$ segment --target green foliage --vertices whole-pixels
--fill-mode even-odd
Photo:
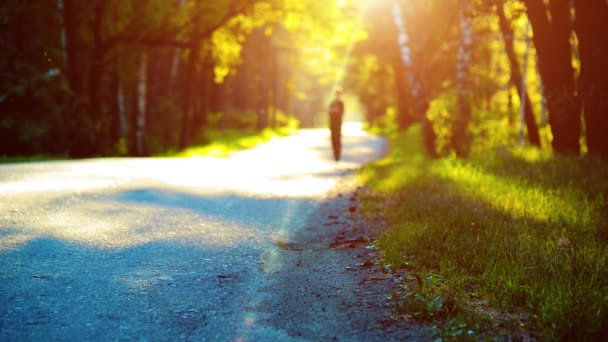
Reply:
[[[209,130],[205,132],[203,139],[209,143],[196,146],[190,147],[182,151],[176,152],[172,152],[162,155],[166,157],[186,158],[207,157],[225,158],[229,156],[232,152],[250,148],[275,138],[293,134],[297,131],[292,128],[288,127],[284,127],[276,130],[266,128],[261,132],[257,132],[249,130]]]
[[[418,283],[423,285],[413,286],[401,297],[404,307],[426,305],[426,309],[417,309],[423,317],[462,317],[469,328],[479,322],[479,316],[470,312],[488,314],[495,308],[515,322],[513,326],[522,325],[548,339],[585,340],[605,338],[608,327],[608,274],[604,271],[608,265],[608,166],[605,161],[559,157],[539,150],[523,148],[511,149],[501,148],[463,160],[452,158],[430,160],[422,151],[420,144],[420,128],[416,127],[405,134],[394,137],[390,156],[365,169],[361,175],[374,191],[367,200],[368,210],[381,210],[389,222],[389,230],[378,242],[385,261],[394,267],[410,265],[413,273],[404,280],[404,284]],[[451,305],[448,312],[437,311],[432,303],[438,295]],[[490,309],[478,303],[491,303]],[[433,282],[420,281],[432,277]],[[509,310],[519,315],[508,315]]]
[[[428,119],[433,123],[433,128],[437,137],[435,144],[437,153],[444,155],[448,155],[454,152],[449,145],[453,132],[453,116],[457,109],[457,100],[455,94],[450,93],[448,94],[444,94],[438,97],[431,102],[427,115]]]
[[[276,112],[276,128],[266,128],[260,131],[257,130],[257,114],[248,110],[243,112],[239,112],[221,113],[223,112],[210,113],[207,118],[207,127],[198,132],[193,142],[193,146],[180,151],[172,151],[165,153],[154,153],[157,155],[182,158],[211,156],[212,157],[227,157],[234,151],[251,148],[257,145],[275,138],[295,134],[298,130],[299,123],[295,118],[280,111]]]
[[[367,126],[372,133],[387,136],[394,136],[397,132],[398,129],[397,124],[397,110],[393,107],[389,107],[386,111],[386,113],[369,124]]]

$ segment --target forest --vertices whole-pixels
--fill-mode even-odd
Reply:
[[[0,6],[1,81],[0,86],[0,155],[131,156],[154,155],[208,141],[206,130],[258,130],[278,127],[296,118],[302,127],[323,126],[327,102],[337,84],[345,88],[348,113],[359,112],[369,124],[380,126],[395,124],[402,129],[422,122],[425,145],[430,154],[464,156],[476,151],[506,145],[526,144],[563,154],[608,157],[608,139],[601,138],[608,129],[608,68],[602,67],[608,53],[608,42],[604,34],[608,20],[608,6],[605,0],[491,0],[399,0],[297,0],[91,0],[5,0]]]
[[[174,156],[190,148],[210,145],[224,137],[245,134],[263,136],[287,127],[327,127],[327,108],[336,89],[343,89],[346,121],[365,121],[368,131],[386,136],[391,143],[385,157],[356,171],[363,184],[354,211],[383,229],[369,250],[378,251],[378,260],[368,262],[394,276],[398,289],[388,293],[399,319],[436,324],[445,340],[483,340],[487,331],[498,331],[500,338],[528,340],[608,340],[608,137],[608,38],[608,0],[52,0],[4,0],[0,2],[0,158],[65,158]]]

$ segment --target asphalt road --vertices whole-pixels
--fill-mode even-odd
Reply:
[[[345,225],[324,222],[335,212],[343,213],[346,202],[337,192],[353,190],[352,186],[340,185],[354,169],[381,156],[386,143],[383,139],[364,133],[357,125],[349,124],[344,127],[344,159],[337,163],[332,160],[328,132],[324,130],[304,130],[299,135],[278,139],[250,150],[238,152],[225,159],[204,158],[184,159],[98,159],[0,165],[0,340],[172,340],[225,341],[364,340],[401,339],[423,335],[415,328],[388,329],[378,321],[390,311],[382,302],[383,291],[378,284],[366,285],[359,274],[345,270],[346,264],[355,262],[353,252],[330,250],[327,245]],[[362,298],[369,301],[362,307]]]

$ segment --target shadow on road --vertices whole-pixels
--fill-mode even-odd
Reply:
[[[16,250],[2,253],[3,263],[0,296],[0,340],[94,340],[151,338],[160,340],[191,339],[199,340],[219,335],[229,339],[238,338],[246,323],[237,321],[248,299],[250,294],[251,276],[259,251],[249,246],[239,246],[238,260],[225,261],[225,250],[174,241],[157,241],[126,248],[103,249],[53,238],[39,238],[30,241]]]
[[[292,340],[289,329],[278,328],[278,321],[308,324],[300,319],[298,309],[289,304],[274,306],[272,298],[285,298],[299,293],[297,287],[309,281],[324,281],[336,275],[332,269],[316,269],[321,278],[293,272],[293,252],[314,253],[296,248],[290,251],[280,247],[305,230],[323,236],[314,219],[322,199],[342,176],[377,156],[378,149],[384,147],[384,140],[355,135],[344,137],[343,161],[333,163],[328,137],[326,146],[321,143],[318,131],[306,136],[282,141],[282,145],[266,146],[262,153],[243,152],[231,160],[102,160],[45,164],[38,169],[5,169],[5,175],[21,170],[29,172],[26,178],[7,178],[3,188],[12,194],[14,209],[3,211],[0,220],[0,340],[96,340],[145,338],[163,340],[187,339],[192,340]],[[291,274],[298,280],[283,281]],[[299,151],[292,150],[309,143]]]

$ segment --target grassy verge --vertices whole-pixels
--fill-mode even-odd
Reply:
[[[431,160],[422,151],[419,127],[413,127],[407,133],[392,137],[392,151],[388,157],[364,169],[360,174],[370,189],[364,200],[367,215],[383,215],[388,225],[387,231],[377,242],[382,252],[383,262],[393,268],[408,270],[401,279],[401,290],[393,295],[402,313],[410,319],[432,320],[441,323],[445,337],[462,338],[477,338],[484,329],[497,327],[515,333],[523,328],[546,340],[592,340],[608,338],[608,163],[595,160],[559,157],[531,149],[504,149],[462,160],[451,158]]]
[[[209,143],[197,145],[178,152],[171,152],[162,156],[169,157],[183,158],[194,157],[227,157],[234,151],[250,148],[274,138],[294,134],[298,129],[294,127],[284,127],[277,129],[266,129],[261,132],[254,131],[232,130],[216,130],[210,131],[205,134],[204,140],[209,141]]]

